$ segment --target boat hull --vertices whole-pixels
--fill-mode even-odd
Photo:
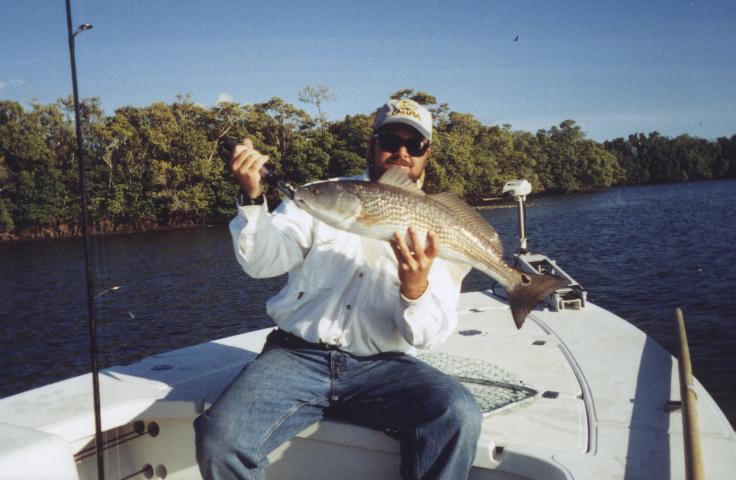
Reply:
[[[432,354],[462,358],[464,362],[513,373],[534,396],[486,413],[471,478],[546,478],[685,478],[680,411],[667,411],[664,406],[679,399],[676,360],[642,332],[620,318],[588,302],[584,309],[556,311],[534,310],[522,330],[517,331],[510,319],[507,305],[489,292],[472,292],[461,295],[458,331]],[[109,368],[101,373],[106,478],[133,478],[137,475],[187,479],[199,477],[194,451],[193,420],[210,405],[247,362],[260,351],[269,328],[149,357],[134,364]],[[0,400],[0,478],[96,478],[90,375],[83,375]],[[398,478],[399,457],[398,444],[382,432],[327,419],[308,428],[269,456],[268,479],[343,479],[348,474],[352,479]],[[736,438],[730,424],[702,385],[695,383],[707,479],[730,478],[736,467]]]

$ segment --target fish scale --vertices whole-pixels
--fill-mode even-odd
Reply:
[[[388,185],[360,182],[366,185],[358,185],[358,194],[363,202],[363,208],[370,217],[380,217],[387,224],[388,235],[380,239],[389,240],[395,231],[404,232],[410,225],[414,227],[420,238],[425,238],[427,231],[433,231],[437,236],[441,246],[445,251],[445,258],[470,264],[500,282],[504,287],[519,281],[520,272],[507,266],[502,259],[502,251],[498,237],[494,231],[494,238],[489,238],[475,228],[473,223],[467,224],[459,222],[443,204],[434,200],[432,195],[428,196]],[[485,227],[486,222],[478,217]],[[474,262],[467,262],[468,258]]]
[[[351,180],[318,182],[302,187],[295,192],[294,200],[298,206],[332,227],[370,238],[389,241],[398,232],[406,232],[410,225],[415,229],[420,238],[425,238],[428,231],[433,231],[437,235],[440,247],[438,256],[447,260],[468,264],[490,276],[506,289],[515,323],[520,328],[529,312],[535,305],[555,289],[566,285],[566,281],[550,275],[532,275],[518,271],[507,265],[502,258],[503,247],[497,233],[481,216],[458,198],[448,193],[425,195],[400,169],[389,169],[378,182],[355,181]]]

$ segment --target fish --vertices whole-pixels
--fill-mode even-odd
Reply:
[[[530,274],[511,267],[503,260],[503,246],[498,233],[480,214],[451,192],[426,194],[399,168],[389,168],[377,182],[356,180],[329,180],[308,184],[296,189],[293,199],[297,206],[331,227],[373,239],[391,241],[397,231],[405,233],[410,225],[423,239],[430,230],[436,234],[440,245],[438,257],[472,266],[492,278],[505,289],[515,326],[520,329],[531,310],[551,292],[568,284],[566,280],[547,274]]]

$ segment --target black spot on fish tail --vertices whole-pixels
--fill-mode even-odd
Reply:
[[[520,329],[529,313],[535,306],[556,289],[568,285],[567,280],[554,276],[546,274],[542,275],[525,273],[521,273],[521,280],[513,289],[508,292],[509,303],[514,321],[518,329]]]

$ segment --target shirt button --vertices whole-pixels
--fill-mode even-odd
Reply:
[[[351,308],[351,305],[348,305],[346,306],[347,310],[351,310],[352,306]]]
[[[363,278],[364,274],[363,272],[360,272],[358,275],[359,278]]]

